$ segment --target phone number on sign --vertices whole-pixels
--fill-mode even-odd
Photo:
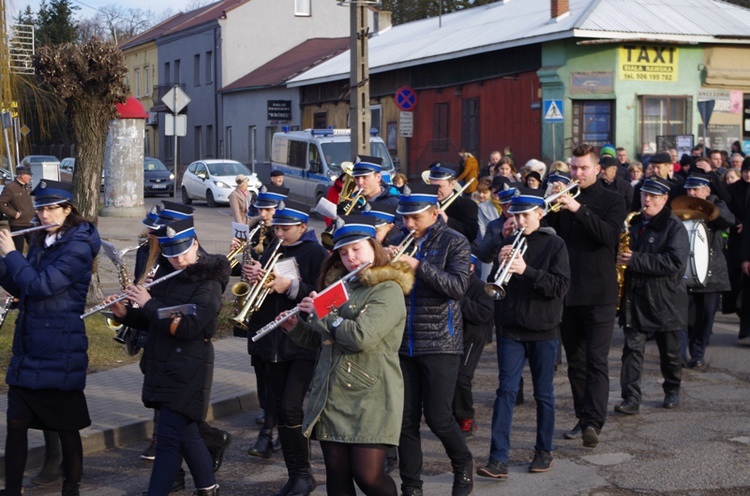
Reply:
[[[671,82],[676,80],[674,74],[664,74],[642,73],[626,73],[621,74],[623,80],[642,81],[664,81]]]

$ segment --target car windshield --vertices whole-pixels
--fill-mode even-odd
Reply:
[[[326,158],[329,168],[336,172],[340,172],[342,162],[352,161],[351,154],[351,146],[349,142],[335,142],[331,143],[322,143],[322,148]],[[370,155],[373,156],[383,158],[382,168],[389,171],[393,169],[392,161],[388,152],[383,143],[379,142],[370,142]]]
[[[56,157],[52,156],[32,156],[30,157],[29,158],[29,162],[33,163],[50,162],[57,162],[58,160]]]
[[[148,160],[144,162],[144,171],[169,171],[166,167],[161,161],[155,160]]]
[[[215,176],[235,176],[240,174],[249,175],[250,171],[242,164],[234,162],[224,162],[222,163],[211,163],[207,165],[210,175]]]

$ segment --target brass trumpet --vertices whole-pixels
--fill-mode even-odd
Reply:
[[[413,257],[416,253],[418,247],[415,241],[414,237],[416,230],[412,229],[401,242],[397,247],[397,251],[390,261],[391,265],[392,264],[400,259],[399,258],[405,254]]]
[[[235,296],[242,299],[242,308],[238,314],[230,320],[232,324],[244,330],[248,330],[247,321],[253,313],[259,310],[271,289],[264,286],[273,280],[274,276],[273,272],[275,265],[283,254],[277,252],[281,245],[281,240],[278,240],[276,245],[261,272],[261,277],[251,288],[242,286],[243,283],[237,283],[232,287],[232,291]]]
[[[512,234],[515,238],[511,246],[511,249],[504,261],[498,267],[496,271],[497,275],[492,282],[485,284],[485,292],[496,300],[504,299],[507,293],[504,287],[509,281],[511,277],[510,269],[512,264],[518,256],[523,257],[527,249],[527,240],[522,236],[524,227],[519,227]]]
[[[576,198],[580,193],[581,189],[580,189],[578,180],[572,180],[566,187],[556,193],[552,194],[548,196],[544,199],[547,206],[547,212],[558,212],[562,209],[562,205],[556,201],[563,196],[570,193],[574,188],[578,187],[577,191],[572,195],[572,198]]]

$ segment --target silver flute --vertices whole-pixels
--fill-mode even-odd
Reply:
[[[11,232],[10,236],[13,237],[26,234],[27,233],[36,231],[53,227],[57,227],[61,225],[58,223],[54,223],[52,224],[35,226],[17,231]]]
[[[128,294],[124,292],[110,302],[97,305],[79,317],[84,319],[127,298]],[[179,269],[149,283],[142,285],[145,290],[180,274],[185,269]]]

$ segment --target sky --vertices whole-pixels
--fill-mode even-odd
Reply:
[[[160,13],[167,9],[172,9],[173,13],[190,10],[192,6],[196,5],[196,0],[162,0],[155,2],[152,0],[128,0],[126,4],[128,8],[139,9],[145,11],[151,10],[155,13]],[[72,4],[81,8],[76,12],[79,18],[93,18],[97,13],[97,9],[109,5],[115,4],[122,5],[122,1],[114,0],[71,0]],[[41,4],[41,0],[6,0],[6,5],[9,9],[12,18],[16,17],[18,12],[22,11],[28,4],[35,13]],[[201,4],[209,3],[205,0]]]

